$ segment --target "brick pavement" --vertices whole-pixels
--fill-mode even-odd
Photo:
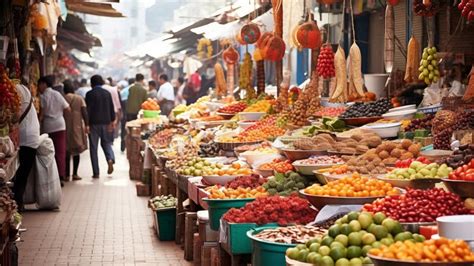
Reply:
[[[115,171],[111,177],[104,174],[107,168],[103,155],[99,154],[102,175],[99,180],[93,180],[89,158],[88,151],[81,155],[81,161],[79,174],[84,180],[73,182],[67,182],[63,190],[63,197],[60,211],[27,211],[24,215],[23,224],[29,231],[22,233],[23,243],[18,243],[20,265],[174,265],[192,265],[183,259],[183,251],[172,242],[160,242],[152,228],[152,219],[150,211],[147,207],[147,197],[137,197],[134,184],[128,177],[128,163],[125,156],[116,152],[117,161],[115,167]]]

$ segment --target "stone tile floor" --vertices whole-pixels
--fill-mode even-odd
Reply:
[[[192,265],[183,259],[183,251],[173,242],[160,242],[152,228],[152,219],[150,211],[147,207],[147,197],[137,197],[134,182],[130,181],[128,175],[128,162],[125,155],[119,153],[116,145],[115,149],[117,160],[114,173],[110,176],[105,174],[107,168],[105,159],[99,149],[99,154],[102,176],[97,180],[93,180],[88,151],[82,153],[79,174],[84,180],[65,183],[60,211],[28,211],[24,213],[23,226],[28,230],[21,235],[24,242],[18,244],[20,265],[174,265]],[[30,210],[35,206],[28,206]]]

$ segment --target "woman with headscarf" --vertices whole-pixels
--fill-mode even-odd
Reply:
[[[80,154],[87,149],[87,139],[86,135],[88,132],[88,117],[86,105],[84,99],[80,96],[76,94],[72,82],[69,80],[64,80],[64,86],[65,98],[71,108],[71,112],[65,113],[64,116],[66,123],[66,137],[67,142],[66,153],[66,175],[69,180],[70,174],[70,161],[72,156],[73,162],[73,169],[72,180],[76,181],[81,179],[78,175],[78,170],[80,159]]]

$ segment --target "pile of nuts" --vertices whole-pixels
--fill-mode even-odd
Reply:
[[[319,237],[321,237],[328,231],[322,228],[314,226],[295,225],[295,226],[284,227],[280,227],[269,229],[265,229],[258,233],[254,235],[256,237],[260,239],[268,241],[277,243],[296,244],[303,244],[310,240]]]

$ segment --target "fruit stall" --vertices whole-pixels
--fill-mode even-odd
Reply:
[[[441,80],[446,78],[445,52],[435,47],[433,33],[428,34],[424,48],[413,35],[407,39],[406,68],[401,78],[392,72],[395,51],[394,10],[399,1],[387,1],[385,7],[385,33],[383,59],[387,74],[376,94],[362,74],[363,56],[356,37],[353,1],[319,1],[322,9],[339,3],[347,13],[340,40],[333,40],[323,34],[309,9],[305,12],[305,19],[291,31],[290,43],[286,43],[281,35],[283,1],[272,1],[275,29],[268,33],[249,20],[237,34],[235,42],[221,41],[222,49],[214,66],[216,77],[215,89],[192,104],[175,106],[168,118],[161,117],[159,124],[138,123],[136,127],[129,126],[129,137],[139,140],[140,148],[129,151],[130,167],[142,167],[141,186],[148,187],[149,204],[158,238],[163,241],[174,241],[184,249],[184,258],[198,265],[426,265],[472,265],[474,261],[474,104],[474,74],[465,80],[465,94],[432,97],[430,90],[440,85]],[[290,64],[283,68],[286,46],[305,50],[310,54],[312,66],[308,80],[298,85],[292,85]],[[277,96],[265,90],[265,74],[258,61],[274,62],[277,72]],[[439,1],[413,1],[414,16],[431,16],[439,11]],[[403,95],[410,86],[424,87],[424,99],[414,103]],[[142,107],[160,113],[156,104],[145,102]],[[458,8],[470,10],[471,2],[462,0]],[[238,93],[233,93],[236,85],[241,89]],[[142,164],[133,161],[140,156]],[[426,25],[432,31],[432,22]]]

